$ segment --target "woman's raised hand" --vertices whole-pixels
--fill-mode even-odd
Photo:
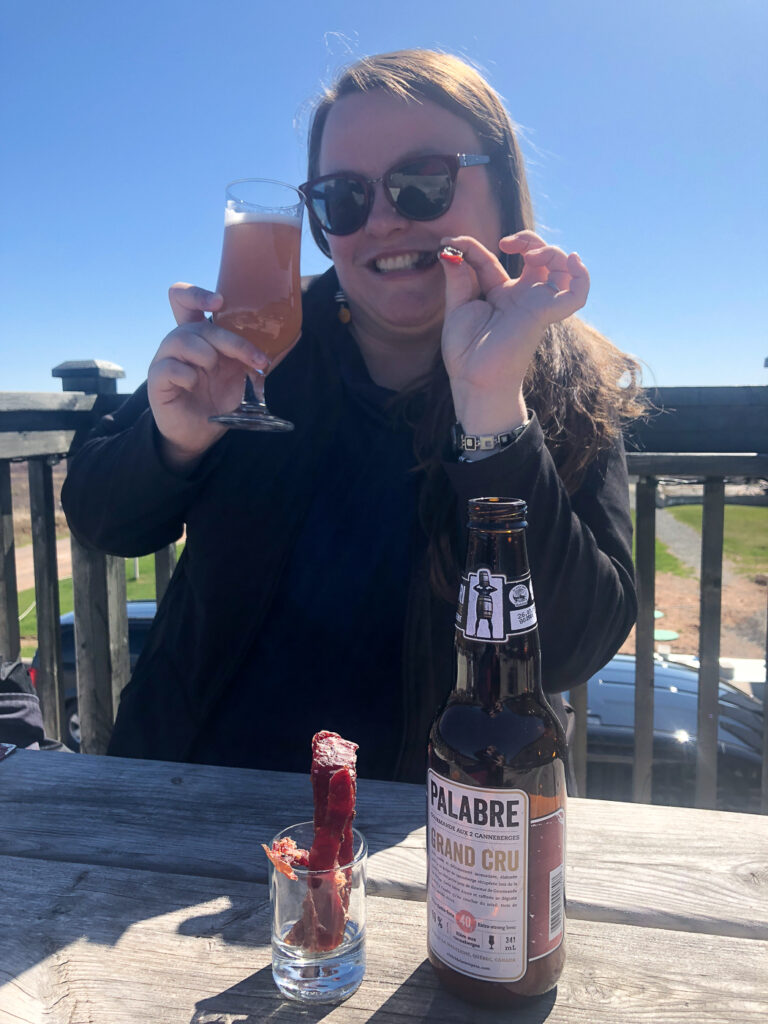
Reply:
[[[207,421],[209,416],[236,408],[242,396],[245,373],[266,370],[269,360],[244,339],[211,323],[204,314],[220,310],[223,300],[221,295],[189,284],[176,283],[169,290],[170,303],[178,326],[162,340],[148,371],[148,396],[154,418],[164,442],[164,453],[171,466],[182,467],[192,463],[220,438],[227,428]]]
[[[522,255],[524,263],[522,275],[511,280],[498,258],[477,241],[465,235],[441,240],[463,252],[464,262],[444,263],[446,280],[446,310],[442,339],[443,357],[451,383],[456,414],[467,433],[496,433],[514,427],[525,420],[522,384],[530,363],[547,327],[572,315],[585,304],[589,289],[589,275],[579,256],[546,244],[534,231],[524,231],[502,238],[499,244],[502,253]]]

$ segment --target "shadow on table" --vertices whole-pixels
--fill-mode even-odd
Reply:
[[[288,1002],[279,995],[272,978],[271,967],[265,967],[236,985],[216,995],[198,1003],[190,1024],[220,1024],[225,1021],[235,1024],[291,1024],[299,1021],[303,1024],[314,1024],[323,1020],[336,1008],[332,1005],[310,1007]]]
[[[16,751],[3,767],[0,800],[1,833],[0,875],[0,986],[50,958],[52,965],[66,959],[69,945],[86,941],[83,956],[93,955],[92,946],[115,947],[138,926],[151,941],[165,942],[171,928],[186,936],[199,935],[233,945],[269,949],[268,860],[260,848],[287,822],[312,818],[312,792],[309,777],[290,773],[255,773],[245,770],[114,758],[62,757],[34,751]],[[410,885],[423,898],[423,836],[408,838],[424,821],[424,789],[418,786],[398,788],[396,808],[386,783],[360,779],[357,822],[368,838],[370,858],[404,844],[403,862],[417,867]],[[403,882],[396,882],[397,895],[411,895]],[[178,916],[171,925],[165,920],[170,913]]]
[[[275,990],[270,967],[266,967],[231,988],[199,1003],[189,1024],[220,1024],[225,1020],[238,1024],[290,1024],[301,1021],[310,1024],[324,1020],[335,1008],[331,1005],[310,1007],[283,1000]],[[489,1024],[509,1024],[510,1010],[484,1010],[462,1002],[441,988],[429,963],[425,960],[368,1019],[369,1024],[393,1024],[400,1021],[438,1021],[442,1024]],[[557,995],[556,988],[531,1006],[516,1008],[514,1014],[515,1024],[543,1024],[553,1011]],[[350,999],[350,1009],[354,1008],[358,995]]]
[[[425,960],[369,1018],[369,1024],[392,1024],[400,1020],[439,1021],[443,1024],[466,1024],[470,1021],[474,1024],[507,1024],[510,1020],[510,1009],[482,1009],[463,1002],[442,988],[429,962]],[[557,995],[557,988],[529,1006],[514,1008],[514,1024],[541,1024],[548,1018],[554,1007]]]

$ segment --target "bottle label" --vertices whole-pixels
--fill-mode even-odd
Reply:
[[[487,790],[455,783],[430,770],[428,774],[428,933],[430,947],[443,962],[463,974],[480,979],[513,982],[523,978],[529,961],[550,953],[562,943],[564,931],[564,808],[531,820],[529,796],[524,790]]]
[[[461,578],[456,619],[458,629],[466,638],[501,643],[505,642],[510,636],[530,631],[538,625],[530,574],[520,578],[512,579],[504,575],[491,573],[490,569],[479,568]]]

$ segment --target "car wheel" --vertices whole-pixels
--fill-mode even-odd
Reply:
[[[64,741],[67,746],[75,752],[79,752],[81,736],[78,709],[78,705],[76,700],[71,700],[66,702],[65,707],[65,732]]]

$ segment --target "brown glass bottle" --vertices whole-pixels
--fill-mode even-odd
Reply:
[[[542,690],[540,645],[525,540],[527,506],[522,500],[480,497],[469,502],[467,567],[461,581],[455,638],[457,668],[455,686],[431,726],[429,744],[428,807],[428,955],[442,983],[459,997],[481,1005],[509,1006],[537,997],[555,987],[565,961],[564,866],[565,826],[565,735]]]

